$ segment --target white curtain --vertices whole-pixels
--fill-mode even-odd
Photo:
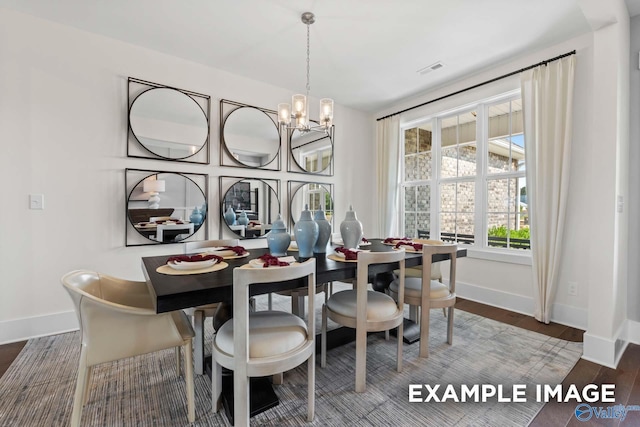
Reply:
[[[400,137],[399,116],[393,116],[377,122],[377,133],[376,137],[377,147],[377,197],[379,209],[378,222],[378,227],[379,237],[383,238],[397,235],[398,231],[398,216],[399,206],[398,202],[399,184],[399,169]]]
[[[521,74],[521,81],[524,123],[527,186],[533,268],[535,310],[534,317],[545,324],[550,322],[551,306],[554,297],[559,268],[568,192],[571,148],[575,55],[570,56],[526,71]]]

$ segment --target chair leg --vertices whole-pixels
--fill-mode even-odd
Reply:
[[[447,312],[445,307],[442,308],[442,309],[444,317],[446,318],[447,316]]]
[[[447,341],[450,346],[453,342],[453,329],[454,311],[454,307],[452,306],[447,310],[449,311],[448,316],[448,325]]]
[[[203,367],[204,365],[204,312],[200,310],[195,310],[194,315],[194,328],[195,332],[194,355],[194,370],[195,374],[199,375],[203,375],[204,371]]]
[[[176,368],[176,372],[177,376],[180,376],[181,374],[181,362],[180,347],[175,347]]]
[[[272,310],[273,305],[272,298],[272,293],[268,293],[268,310]]]
[[[308,412],[307,421],[312,422],[314,418],[315,414],[315,350],[310,356],[307,363],[308,375]]]
[[[282,385],[284,381],[283,380],[283,372],[275,374],[272,377],[272,383],[275,385]]]
[[[195,421],[195,417],[194,376],[193,364],[192,351],[192,343],[190,339],[183,347],[185,355],[185,377],[187,397],[187,402],[188,420],[191,424]]]
[[[71,427],[79,427],[83,408],[83,403],[85,399],[84,395],[86,387],[85,386],[88,379],[88,368],[86,364],[86,358],[83,351],[81,351],[77,377],[77,380],[75,392],[73,409],[70,423]]]
[[[327,311],[326,304],[323,304],[322,309],[322,316],[321,339],[321,367],[324,368],[326,367],[326,348],[327,316]]]
[[[88,368],[87,366],[87,371],[85,385],[84,394],[83,405],[86,405],[87,402],[89,397],[90,391],[90,387],[92,375],[92,371],[93,367],[89,366]]]
[[[360,393],[365,391],[366,387],[366,362],[367,340],[367,332],[362,328],[356,328],[356,369],[355,390]]]
[[[429,317],[430,311],[428,307],[425,307],[420,310],[420,332],[419,353],[419,357],[425,358],[428,357],[428,351],[429,329]]]
[[[397,359],[397,371],[400,372],[402,371],[403,359],[403,322],[401,322],[397,330],[397,344],[398,348]]]
[[[384,331],[385,335],[385,339],[387,342],[390,338],[390,332],[391,331],[388,330]]]
[[[249,427],[249,403],[250,399],[249,390],[250,377],[241,377],[234,372],[234,427],[244,426]]]
[[[221,375],[222,367],[212,358],[212,412],[217,413],[221,406],[221,400],[220,400],[222,389],[222,373]]]

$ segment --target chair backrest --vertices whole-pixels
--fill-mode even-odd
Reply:
[[[439,273],[440,271],[440,262],[434,263],[432,261],[432,256],[436,254],[448,254],[450,258],[449,287],[451,293],[455,293],[456,270],[457,250],[457,244],[439,244],[435,245],[423,244],[423,260],[422,264],[423,278],[423,283],[430,283],[428,278],[433,279],[433,270],[435,267]],[[440,279],[442,276],[440,273]]]
[[[356,286],[357,298],[356,320],[358,328],[364,327],[367,318],[366,311],[366,306],[368,286],[368,274],[369,266],[375,264],[393,263],[398,262],[400,267],[397,271],[398,277],[398,310],[402,311],[404,304],[405,270],[405,259],[406,251],[401,248],[397,250],[381,252],[369,252],[363,251],[358,253]]]
[[[431,280],[435,280],[442,281],[442,273],[440,267],[440,263],[433,263],[431,267]],[[428,239],[418,238],[413,240],[414,243],[420,243],[424,245],[445,245],[444,241]],[[421,270],[421,266],[419,267],[413,267]]]
[[[146,283],[123,280],[91,271],[80,270],[67,273],[61,280],[63,285],[73,300],[81,331],[83,344],[87,349],[85,355],[90,365],[118,359],[167,347],[162,345],[169,340],[179,340],[179,334],[168,313],[163,322],[149,326],[145,324],[145,319],[164,316],[156,314]],[[151,340],[140,340],[140,333],[145,330],[150,336],[161,334]]]
[[[233,314],[234,336],[244,336],[244,342],[234,338],[234,358],[240,361],[249,361],[249,350],[248,337],[246,333],[238,334],[238,331],[247,331],[249,319],[249,286],[264,283],[282,282],[299,279],[306,279],[306,283],[308,295],[314,295],[316,284],[316,261],[314,257],[304,262],[286,267],[255,268],[248,266],[238,267],[233,270]],[[308,341],[315,341],[315,322],[314,297],[308,299],[308,317],[307,321]]]
[[[185,253],[189,253],[193,252],[198,249],[206,248],[210,247],[231,246],[239,246],[239,239],[221,239],[219,240],[210,240],[200,241],[186,242],[184,246]]]

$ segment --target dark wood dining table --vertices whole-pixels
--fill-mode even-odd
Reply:
[[[214,303],[231,303],[233,296],[233,270],[268,252],[267,247],[258,249],[249,249],[250,255],[244,258],[224,260],[229,264],[227,268],[212,272],[200,274],[168,275],[157,272],[158,268],[166,264],[169,256],[142,257],[142,268],[150,291],[153,296],[156,312],[161,313]],[[331,254],[337,245],[328,245],[326,254],[316,254],[316,283],[322,283],[349,280],[356,277],[357,263],[330,260],[326,255]],[[265,390],[265,383],[251,383],[251,416],[278,404],[278,400],[273,391]],[[399,268],[398,263],[371,265],[369,275],[375,289],[380,291],[389,284],[393,270]],[[256,295],[296,288],[304,285],[297,281],[256,285],[250,288],[250,295]],[[327,348],[333,348],[355,340],[355,331],[348,328],[329,331]],[[405,342],[411,343],[416,341],[419,335],[419,328],[406,318],[405,325]],[[392,251],[393,246],[383,244],[383,239],[369,239],[371,245],[361,248],[373,251]],[[422,254],[406,252],[405,267],[422,265]],[[228,400],[223,400],[224,406],[230,421],[233,417],[232,406]],[[433,262],[448,260],[448,254],[437,254],[432,257]],[[466,257],[466,249],[458,249],[457,257]],[[307,258],[300,258],[297,252],[287,252],[300,261]],[[223,391],[223,398],[231,399],[232,393]],[[211,363],[210,357],[206,363]]]

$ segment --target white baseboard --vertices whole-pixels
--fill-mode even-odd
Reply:
[[[636,344],[640,344],[640,322],[631,320],[627,320],[627,340],[632,343]]]
[[[42,336],[52,335],[75,330],[79,328],[77,317],[74,311],[63,312],[33,317],[0,321],[0,345],[13,342],[21,341]]]
[[[612,339],[596,336],[585,332],[583,338],[584,342],[583,351],[583,359],[614,369],[616,368],[629,342],[628,338],[628,322],[623,322]]]
[[[534,310],[534,303],[533,298],[488,288],[485,288],[470,284],[457,281],[456,284],[456,294],[463,298],[527,315],[533,316]],[[560,304],[552,304],[551,322],[586,330],[587,326],[587,309]]]

